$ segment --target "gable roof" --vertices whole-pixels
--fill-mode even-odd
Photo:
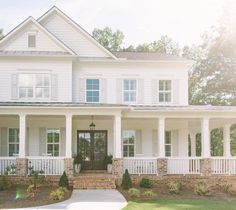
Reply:
[[[67,52],[71,54],[72,55],[76,55],[76,53],[67,46],[50,32],[46,29],[40,24],[31,16],[30,16],[20,24],[17,26],[7,34],[0,40],[0,46],[9,41],[11,37],[12,37],[16,34],[25,26],[29,23],[31,22],[32,23],[35,25],[41,30],[51,39],[59,46]]]
[[[52,8],[47,11],[47,12],[37,19],[37,20],[39,23],[46,19],[49,16],[55,12],[67,21],[73,26],[80,32],[89,40],[94,44],[100,49],[108,55],[114,59],[117,60],[117,57],[112,53],[104,47],[96,40],[84,29],[68,16],[57,7],[55,6],[52,7]]]

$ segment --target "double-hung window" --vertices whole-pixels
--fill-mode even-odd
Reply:
[[[94,103],[98,103],[100,100],[100,84],[99,79],[87,79],[86,82],[86,102]]]
[[[19,154],[19,129],[17,128],[9,128],[9,134],[8,132],[9,140],[9,156],[13,156]]]
[[[170,157],[171,155],[171,148],[172,150],[171,145],[171,131],[165,131],[165,155],[166,157]]]
[[[19,98],[24,99],[50,99],[51,79],[49,74],[19,74],[18,77],[18,94]]]
[[[172,87],[171,80],[159,80],[159,102],[166,103],[170,103],[172,100],[172,96],[171,91],[172,93]]]
[[[137,87],[136,80],[125,79],[123,82],[123,101],[126,102],[136,102],[136,98],[137,92],[136,94],[137,90],[136,92]]]
[[[123,156],[126,157],[134,157],[135,145],[135,131],[133,130],[125,130],[122,132],[123,146]]]
[[[47,154],[51,154],[53,156],[59,156],[60,142],[60,130],[58,129],[52,128],[48,128],[47,131]]]
[[[31,34],[32,33],[28,34],[28,48],[35,48],[36,46],[36,34],[33,33]]]

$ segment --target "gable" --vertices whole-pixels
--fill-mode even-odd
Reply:
[[[101,45],[85,31],[58,9],[54,7],[53,9],[49,10],[49,12],[42,16],[38,21],[49,31],[68,46],[81,57],[99,57],[112,58],[116,59],[116,57]]]
[[[7,51],[39,51],[60,52],[66,52],[72,54],[73,54],[73,52],[61,43],[48,32],[39,25],[34,19],[30,18],[29,18],[17,27],[1,40],[0,45],[0,50]],[[30,35],[34,35],[36,39],[36,46],[32,48],[28,48],[28,36]]]

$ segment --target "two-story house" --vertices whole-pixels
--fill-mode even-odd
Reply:
[[[65,169],[68,174],[72,174],[73,164],[72,156],[79,154],[82,161],[82,170],[101,170],[105,169],[104,159],[106,155],[113,154],[113,173],[120,175],[126,167],[131,174],[206,174],[203,165],[209,169],[212,174],[236,174],[235,160],[230,157],[230,126],[236,122],[236,107],[193,106],[188,104],[188,72],[193,62],[176,56],[155,53],[109,52],[95,40],[82,28],[56,7],[53,7],[38,19],[30,17],[12,30],[0,42],[0,172],[4,173],[8,165],[16,164],[18,175],[26,175],[29,166],[33,166],[37,170],[42,170],[48,175],[60,175]],[[224,128],[224,157],[211,158],[210,133],[213,128]],[[201,133],[201,156],[196,158],[196,136]],[[224,161],[228,161],[227,167],[221,168]]]

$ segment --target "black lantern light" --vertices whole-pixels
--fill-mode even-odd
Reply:
[[[93,115],[92,117],[92,121],[90,125],[89,126],[90,130],[95,130],[96,125],[94,124],[93,119]]]

